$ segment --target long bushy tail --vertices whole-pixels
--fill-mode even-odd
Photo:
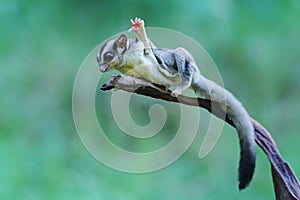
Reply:
[[[256,154],[256,148],[254,130],[252,122],[250,117],[245,109],[242,105],[231,93],[212,81],[207,79],[201,75],[200,77],[197,77],[197,81],[192,84],[193,89],[198,93],[204,96],[204,97],[213,101],[219,102],[226,113],[232,120],[235,126],[238,133],[240,148],[239,174],[239,189],[241,190],[247,187],[252,179],[255,170]]]
[[[256,150],[254,130],[252,122],[250,117],[242,105],[234,98],[236,102],[236,105],[239,104],[241,105],[235,109],[232,114],[233,114],[232,119],[234,123],[239,136],[240,148],[239,174],[239,189],[241,190],[247,187],[250,182],[252,179],[254,172],[255,168],[256,156]]]

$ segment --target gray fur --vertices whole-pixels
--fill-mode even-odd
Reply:
[[[172,93],[173,96],[177,96],[185,89],[190,88],[194,90],[197,94],[201,94],[206,98],[220,103],[225,112],[231,117],[235,125],[239,138],[241,151],[239,167],[239,189],[244,189],[250,182],[253,176],[255,165],[256,155],[254,131],[250,116],[242,105],[231,93],[212,81],[204,77],[200,72],[191,54],[185,49],[180,47],[176,49],[158,49],[147,37],[145,33],[143,38],[134,40],[129,39],[126,48],[124,44],[124,40],[120,47],[122,52],[116,53],[118,57],[110,63],[104,63],[110,67],[106,68],[114,68],[126,74],[135,76],[167,87],[176,86]],[[104,65],[99,59],[101,60],[104,53],[117,48],[112,46],[111,44],[116,44],[117,40],[107,42],[101,49],[97,59],[100,67]],[[132,70],[127,70],[128,67],[132,67]]]

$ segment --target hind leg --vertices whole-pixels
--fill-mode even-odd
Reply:
[[[174,97],[176,97],[180,94],[181,94],[182,91],[190,87],[191,85],[191,81],[183,80],[176,88],[176,89],[172,91],[171,95]]]
[[[183,48],[177,48],[174,52],[174,56],[175,60],[178,70],[178,72],[180,76],[182,81],[181,82],[172,93],[171,95],[176,97],[184,90],[190,87],[192,82],[193,75],[195,71],[195,70],[191,62],[189,57],[187,57],[187,54],[189,54],[189,52]]]

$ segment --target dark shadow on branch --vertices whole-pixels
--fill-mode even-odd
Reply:
[[[256,142],[266,154],[271,164],[271,168],[274,188],[276,197],[277,200],[300,200],[300,185],[298,180],[288,163],[284,161],[273,139],[267,130],[260,124],[256,120],[252,119],[252,122],[255,130]],[[209,100],[200,98],[195,98],[179,95],[178,98],[170,96],[171,91],[165,89],[164,87],[150,83],[146,81],[129,76],[121,75],[114,75],[108,82],[100,88],[104,91],[114,89],[122,90],[147,96],[172,102],[180,103],[188,105],[193,106],[201,107],[207,110],[216,116],[224,120],[231,125],[234,126],[234,125],[229,116],[228,117],[221,108],[219,102],[213,102]],[[213,107],[215,109],[210,109]]]

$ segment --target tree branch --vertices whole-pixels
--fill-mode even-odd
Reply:
[[[122,90],[147,96],[172,102],[180,103],[192,106],[202,107],[221,119],[233,126],[235,126],[230,118],[221,108],[220,104],[206,99],[198,98],[194,98],[180,95],[176,98],[171,96],[171,91],[165,89],[165,87],[158,85],[139,79],[130,76],[122,75],[113,75],[109,81],[100,88],[104,91],[114,89]],[[276,197],[276,200],[300,200],[300,185],[298,180],[288,163],[284,161],[273,139],[268,131],[260,124],[256,120],[252,119],[252,122],[255,130],[256,142],[261,148],[267,156],[271,164],[272,175],[274,188]]]

